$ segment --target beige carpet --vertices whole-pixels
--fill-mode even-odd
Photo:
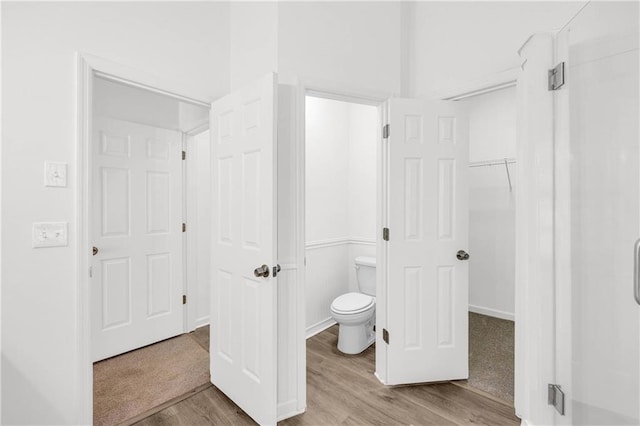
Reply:
[[[94,425],[115,425],[140,414],[209,382],[209,353],[189,335],[182,335],[155,344],[105,360],[94,364]]]
[[[489,393],[509,403],[513,403],[514,375],[514,322],[469,312],[469,376],[468,385]]]
[[[209,325],[198,328],[189,334],[193,339],[209,353],[210,337],[210,329]]]

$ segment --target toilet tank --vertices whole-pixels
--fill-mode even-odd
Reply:
[[[376,294],[376,257],[360,256],[356,257],[354,262],[355,264],[357,280],[360,292],[368,295],[375,296]]]

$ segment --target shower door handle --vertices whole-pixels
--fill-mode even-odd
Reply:
[[[634,297],[637,303],[640,305],[640,239],[638,239],[635,244],[634,247]]]

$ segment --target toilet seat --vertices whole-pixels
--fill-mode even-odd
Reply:
[[[331,306],[332,311],[339,314],[357,314],[365,311],[371,308],[375,303],[375,298],[371,296],[362,293],[353,292],[347,293],[336,298],[333,302]]]

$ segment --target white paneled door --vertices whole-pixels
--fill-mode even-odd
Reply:
[[[275,424],[277,420],[277,279],[273,276],[276,263],[276,148],[275,75],[270,75],[213,103],[211,111],[212,167],[211,329],[210,358],[211,382],[260,424]],[[265,265],[264,275],[257,269]]]
[[[181,138],[178,132],[117,120],[96,118],[93,123],[92,234],[94,249],[91,284],[92,358],[96,361],[134,349],[180,334],[183,330],[182,229],[182,189]]]
[[[465,257],[468,249],[468,202],[467,197],[468,121],[461,105],[453,102],[406,99],[390,99],[389,106],[390,133],[388,143],[388,215],[389,239],[388,243],[387,328],[389,335],[387,354],[387,384],[417,383],[468,378],[468,262]]]

